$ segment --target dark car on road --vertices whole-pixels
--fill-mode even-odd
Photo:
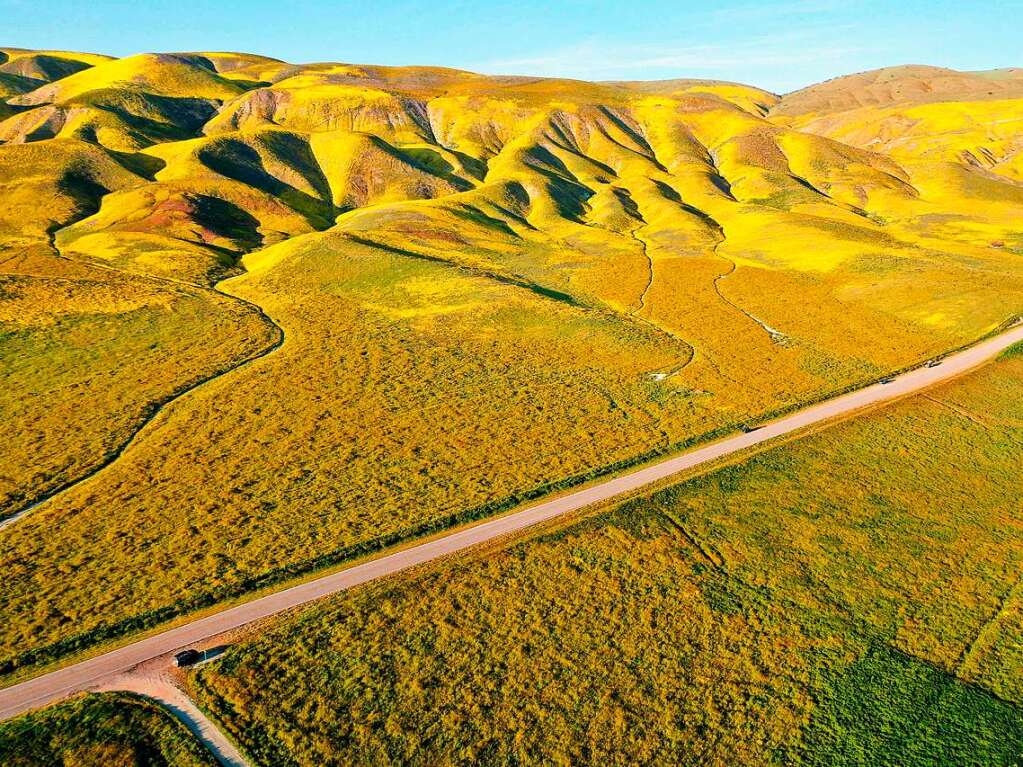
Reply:
[[[202,659],[202,654],[198,651],[194,649],[186,649],[175,654],[174,659],[174,665],[178,667],[184,667],[193,665]]]

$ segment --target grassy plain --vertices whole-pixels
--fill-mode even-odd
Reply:
[[[9,255],[7,273],[0,275],[0,385],[0,439],[7,446],[0,461],[0,517],[16,511],[52,491],[79,478],[112,457],[158,406],[176,393],[221,370],[229,369],[274,342],[272,332],[255,312],[209,292],[185,286],[172,286],[57,259],[43,248],[21,248]]]
[[[139,697],[123,693],[104,693],[80,696],[54,706],[0,723],[0,761],[8,767],[36,767],[56,765],[72,767],[213,767],[217,762],[192,736],[183,725],[155,704]]]
[[[1016,475],[1023,452],[1023,347],[993,365],[953,383],[526,541],[424,568],[416,575],[366,587],[268,627],[192,678],[194,690],[256,758],[268,764],[479,763],[1014,765],[1023,751],[1023,700],[1019,585],[1023,572],[1023,516]]]
[[[0,181],[11,202],[0,214],[0,233],[17,286],[28,285],[22,250],[54,241],[62,268],[109,276],[107,290],[132,306],[108,321],[101,294],[78,304],[52,280],[65,275],[52,264],[36,270],[52,287],[7,292],[13,395],[1,404],[18,434],[40,427],[28,450],[13,454],[4,492],[25,499],[95,464],[163,398],[262,349],[274,331],[254,310],[208,290],[212,282],[245,269],[219,288],[265,310],[286,334],[277,351],[174,402],[115,464],[0,532],[7,599],[0,606],[0,670],[50,658],[325,564],[466,520],[934,355],[984,334],[1021,310],[1023,277],[1013,250],[1023,199],[1017,186],[963,164],[908,171],[891,158],[764,119],[778,97],[753,87],[691,81],[623,84],[489,77],[451,70],[323,64],[293,67],[260,56],[191,53],[82,60],[6,101],[14,113],[0,123]],[[26,304],[43,309],[36,324],[17,324]]]

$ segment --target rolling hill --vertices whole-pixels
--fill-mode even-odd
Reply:
[[[1020,101],[1023,96],[1023,68],[1010,68],[979,72],[960,72],[943,68],[918,66],[889,68],[836,79],[789,94],[772,107],[771,115],[785,124],[888,155],[902,163],[955,163],[1017,182],[1023,181],[1023,141],[1020,128],[1023,123]]]
[[[0,461],[0,517],[16,514],[57,493],[0,533],[7,597],[0,611],[0,670],[31,665],[308,571],[472,519],[736,428],[942,353],[992,331],[1023,312],[1023,201],[1012,121],[1023,103],[1016,70],[982,75],[912,67],[856,76],[784,96],[740,84],[690,80],[603,83],[484,75],[450,69],[325,63],[299,65],[238,53],[143,54],[122,59],[3,48],[0,136],[0,318],[5,430],[36,437]]]

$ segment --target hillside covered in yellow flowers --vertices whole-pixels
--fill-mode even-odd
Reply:
[[[509,508],[517,503],[694,443],[931,358],[997,329],[1023,313],[1023,70],[968,73],[919,66],[847,76],[781,97],[752,86],[697,80],[601,83],[333,63],[300,65],[238,53],[145,54],[127,57],[4,48],[0,51],[0,324],[0,517],[17,518],[1,529],[0,673],[31,666],[318,568]]]

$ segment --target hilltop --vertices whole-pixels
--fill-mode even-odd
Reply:
[[[900,105],[993,99],[1009,99],[1023,97],[1023,68],[1010,68],[986,71],[966,72],[931,66],[910,65],[880,69],[840,77],[786,94],[776,104],[773,110],[774,114],[799,115],[810,113],[832,113],[860,107],[887,107]]]
[[[903,163],[928,163],[951,162],[990,172],[1018,183],[1023,180],[1023,139],[1019,127],[1023,120],[1023,68],[1010,68],[978,72],[963,72],[935,67],[907,66],[887,68],[835,79],[785,95],[771,108],[770,116],[779,123],[889,155]]]

